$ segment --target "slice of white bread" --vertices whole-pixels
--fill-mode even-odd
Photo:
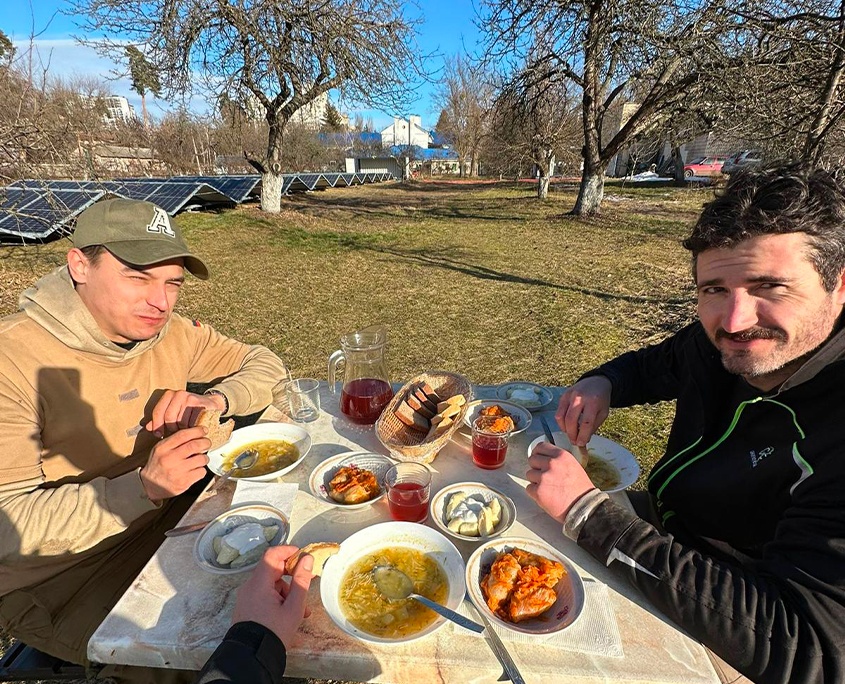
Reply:
[[[395,411],[396,417],[410,428],[421,431],[428,431],[430,426],[428,419],[420,413],[416,411],[409,405],[407,401],[403,401]]]
[[[444,418],[452,418],[458,415],[461,411],[461,406],[452,404],[453,405],[446,405],[443,409],[439,411],[437,415],[441,416]]]
[[[438,403],[437,408],[437,412],[439,413],[443,411],[450,406],[454,405],[455,406],[460,407],[466,404],[466,397],[462,394],[457,394]]]
[[[306,554],[312,555],[314,561],[312,572],[313,576],[320,576],[327,559],[340,551],[340,545],[336,543],[324,542],[317,542],[306,545],[285,561],[285,574],[292,575],[296,565],[301,557]]]
[[[207,430],[207,436],[211,441],[211,445],[210,449],[215,449],[226,443],[229,439],[234,428],[234,421],[230,419],[223,423],[220,422],[222,411],[215,409],[206,409],[201,410],[198,414],[195,421],[194,426],[204,426]]]
[[[426,436],[426,440],[437,435],[448,428],[453,423],[453,419],[450,417],[445,417],[438,415],[432,418],[430,429]]]

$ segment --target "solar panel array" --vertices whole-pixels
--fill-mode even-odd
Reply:
[[[42,241],[72,232],[73,221],[80,212],[100,199],[114,196],[153,202],[172,215],[186,209],[238,204],[259,196],[261,191],[261,175],[230,175],[226,176],[180,176],[168,178],[126,178],[107,181],[47,180],[33,179],[20,180],[0,190],[0,242],[28,240]],[[317,190],[393,180],[392,173],[317,173],[283,174],[282,195]]]

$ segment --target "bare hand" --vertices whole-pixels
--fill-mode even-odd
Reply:
[[[595,488],[584,469],[570,452],[546,442],[540,442],[529,456],[528,463],[531,468],[526,474],[526,478],[529,482],[526,491],[550,516],[562,524],[571,506],[586,493]]]
[[[279,638],[286,647],[290,645],[302,619],[310,614],[306,604],[307,595],[312,577],[313,557],[307,554],[303,555],[295,567],[290,584],[281,579],[285,566],[285,561],[299,549],[293,546],[279,546],[268,549],[248,580],[239,589],[232,622],[252,621],[267,627]]]
[[[148,497],[155,503],[182,493],[204,476],[208,458],[205,452],[210,448],[211,442],[206,436],[206,427],[193,427],[178,431],[172,435],[163,439],[153,447],[146,465],[140,471],[141,479]]]
[[[194,394],[183,390],[166,390],[157,403],[152,412],[152,419],[146,423],[145,428],[159,437],[173,434],[177,431],[194,425],[197,416],[202,409],[206,408],[210,409],[225,410],[225,400],[220,396],[215,394],[205,395]]]
[[[603,376],[593,376],[579,381],[567,389],[561,397],[555,417],[558,424],[568,437],[572,444],[584,447],[595,432],[608,416],[609,412],[612,387],[610,380]]]

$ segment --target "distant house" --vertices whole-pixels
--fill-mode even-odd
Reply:
[[[105,170],[119,174],[136,175],[154,175],[166,172],[166,165],[156,158],[152,150],[144,147],[131,147],[108,145],[96,145],[90,149],[91,162],[94,168],[101,171]]]
[[[415,146],[423,149],[427,149],[431,143],[432,139],[430,132],[422,128],[421,121],[421,117],[417,115],[411,115],[408,120],[398,117],[394,117],[393,123],[381,131],[381,136],[382,144],[385,148],[392,146]]]

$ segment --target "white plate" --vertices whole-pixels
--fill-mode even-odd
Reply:
[[[354,510],[367,507],[384,497],[386,490],[383,483],[385,474],[395,463],[388,458],[380,454],[369,452],[352,452],[350,453],[343,453],[327,459],[314,468],[309,478],[309,486],[315,497],[328,504],[347,510]],[[368,501],[356,504],[345,504],[335,501],[328,493],[328,484],[341,467],[354,465],[374,473],[381,489],[381,493]]]
[[[328,615],[340,629],[350,635],[363,641],[385,645],[405,643],[425,637],[444,625],[448,621],[440,616],[430,625],[418,633],[399,639],[390,639],[374,636],[360,630],[347,620],[339,605],[339,587],[351,565],[364,556],[388,547],[409,547],[423,552],[437,562],[444,571],[449,583],[449,589],[445,605],[455,611],[462,602],[466,593],[464,561],[457,549],[446,537],[436,530],[421,524],[402,522],[386,522],[367,527],[352,535],[342,542],[338,553],[330,558],[325,565],[320,583],[321,601]]]
[[[553,547],[541,541],[527,538],[510,537],[491,540],[476,549],[467,562],[466,571],[467,592],[472,602],[478,610],[483,612],[494,624],[509,630],[531,636],[544,638],[568,627],[575,622],[582,612],[585,601],[585,591],[582,579],[573,565],[567,558]],[[500,552],[516,547],[558,561],[563,564],[567,574],[557,583],[555,590],[558,599],[547,611],[538,617],[526,620],[515,624],[504,620],[490,610],[481,591],[480,583]]]
[[[481,410],[489,406],[498,405],[510,414],[514,422],[515,428],[511,434],[515,435],[524,431],[531,425],[532,419],[530,411],[523,407],[508,401],[507,400],[478,400],[469,406],[464,419],[464,424],[470,428],[473,422],[478,416]]]
[[[517,404],[531,411],[538,411],[552,402],[553,396],[550,390],[538,384],[526,382],[513,382],[502,385],[497,388],[497,397],[504,400]],[[529,397],[521,397],[519,393],[529,393],[533,394],[533,398]]]
[[[225,458],[232,454],[236,455],[242,452],[247,445],[253,442],[269,439],[283,440],[292,443],[299,450],[299,459],[285,468],[263,475],[248,477],[237,477],[238,480],[266,482],[272,481],[296,468],[306,457],[311,447],[312,441],[308,432],[302,426],[286,423],[259,423],[235,430],[226,444],[208,452],[209,461],[208,468],[217,475],[223,475],[222,465]]]
[[[608,488],[603,491],[612,492],[621,491],[634,484],[640,475],[640,466],[632,453],[614,441],[594,434],[587,444],[587,449],[590,456],[595,456],[608,462],[618,470],[620,475],[620,482],[616,487]],[[552,434],[557,446],[571,451],[572,445],[565,433],[555,430]],[[548,440],[544,436],[540,436],[531,442],[528,448],[529,456],[537,444]]]
[[[283,513],[270,505],[248,504],[231,509],[223,513],[206,525],[198,536],[194,546],[194,557],[197,563],[202,569],[214,574],[235,574],[249,570],[256,566],[258,562],[243,567],[234,569],[218,565],[216,561],[217,554],[213,551],[213,538],[226,534],[239,525],[249,522],[259,522],[270,521],[279,525],[280,529],[274,538],[269,542],[270,546],[276,546],[284,543],[287,539],[290,528],[289,522]]]
[[[431,517],[442,532],[457,539],[474,542],[480,542],[491,538],[500,536],[510,529],[516,520],[516,510],[515,505],[509,497],[481,483],[475,482],[464,482],[450,485],[440,490],[432,499],[430,506]],[[450,496],[459,491],[465,491],[468,495],[481,494],[486,502],[491,501],[494,497],[498,499],[502,508],[501,518],[492,533],[486,537],[464,535],[449,530],[445,512]]]

